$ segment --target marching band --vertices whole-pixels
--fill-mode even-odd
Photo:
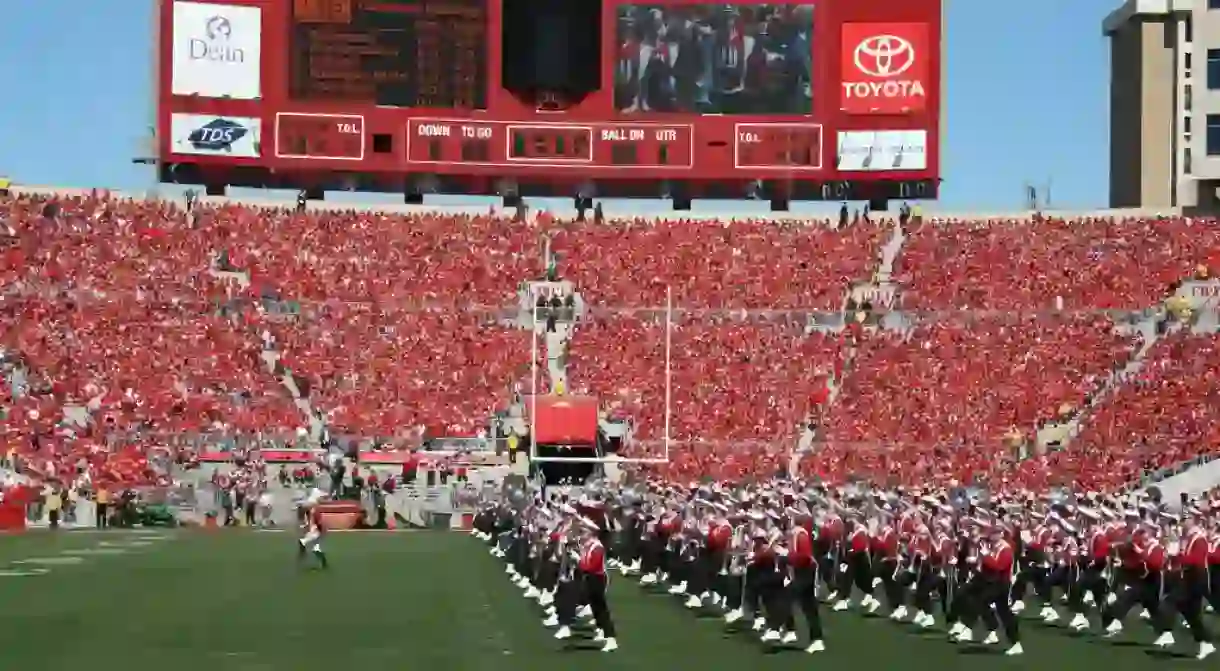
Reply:
[[[606,595],[609,568],[680,598],[689,610],[719,608],[727,625],[752,631],[768,646],[797,646],[812,654],[826,650],[819,608],[826,602],[835,612],[856,608],[925,629],[937,626],[938,610],[953,642],[972,643],[981,620],[984,646],[1007,640],[1006,655],[1023,655],[1019,619],[1031,590],[1042,606],[1037,618],[1052,625],[1069,615],[1068,628],[1112,637],[1123,631],[1129,613],[1138,607],[1152,629],[1155,647],[1175,646],[1174,626],[1182,621],[1193,637],[1198,660],[1214,654],[1212,636],[1201,616],[1204,607],[1220,608],[1220,505],[1189,505],[1177,515],[1147,496],[1042,498],[1026,493],[986,501],[948,490],[869,492],[777,483],[744,487],[652,484],[615,490],[594,482],[580,495],[511,492],[503,502],[489,502],[476,517],[474,533],[491,544],[491,553],[508,561],[506,571],[527,596],[547,611],[543,624],[560,640],[568,639],[577,620],[591,618],[604,652],[619,647]],[[797,610],[806,624],[802,633],[796,624]]]

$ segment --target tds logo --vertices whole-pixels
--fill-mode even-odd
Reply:
[[[234,144],[242,139],[250,132],[248,128],[230,119],[217,118],[190,132],[187,138],[188,143],[196,150],[207,152],[232,152]]]

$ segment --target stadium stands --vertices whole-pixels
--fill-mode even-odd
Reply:
[[[410,444],[421,435],[473,435],[512,400],[529,374],[530,331],[518,313],[521,285],[544,274],[543,248],[555,252],[561,273],[590,308],[567,341],[565,378],[571,391],[600,396],[604,407],[632,420],[626,456],[654,456],[665,442],[664,315],[667,287],[674,295],[670,464],[650,470],[672,477],[736,478],[779,471],[799,443],[808,449],[801,472],[836,481],[857,477],[912,484],[946,478],[1001,487],[1061,485],[1106,488],[1125,486],[1145,472],[1215,449],[1216,341],[1159,310],[1173,283],[1219,261],[1220,232],[1211,221],[1156,217],[904,222],[898,236],[891,221],[836,228],[828,222],[636,220],[598,224],[469,212],[275,209],[227,202],[198,204],[190,211],[174,203],[85,195],[24,195],[0,201],[0,220],[9,231],[0,261],[4,370],[14,394],[4,400],[4,449],[19,451],[36,473],[68,475],[85,463],[96,477],[139,483],[158,477],[149,455],[188,436],[254,436],[265,439],[294,435],[317,410],[332,431]],[[900,319],[878,321],[847,306],[850,286],[893,279]],[[271,348],[309,405],[301,405],[262,358]],[[1046,443],[1039,432],[1055,422],[1072,427],[1068,438]]]

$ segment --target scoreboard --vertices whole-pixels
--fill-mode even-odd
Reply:
[[[939,182],[942,0],[812,0],[762,3],[632,2],[571,3],[543,0],[160,0],[157,137],[162,180],[222,189],[229,185],[321,189],[538,195],[660,196],[740,198],[761,191],[776,199],[935,199]]]

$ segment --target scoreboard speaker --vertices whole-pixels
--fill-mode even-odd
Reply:
[[[537,108],[543,108],[552,101],[557,93],[563,96],[568,104],[576,104],[600,88],[601,20],[601,2],[597,0],[504,0],[502,24],[502,85],[522,102]]]

